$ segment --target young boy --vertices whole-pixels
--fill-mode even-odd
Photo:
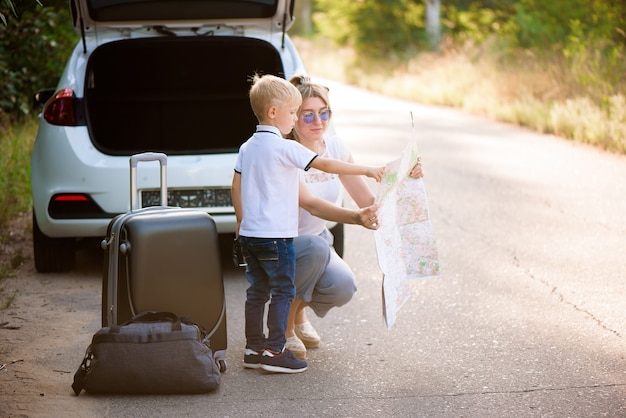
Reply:
[[[366,175],[380,181],[382,168],[365,167],[334,160],[325,159],[295,141],[285,140],[282,136],[289,133],[297,120],[297,111],[302,101],[300,92],[289,82],[281,78],[270,75],[262,76],[255,75],[249,95],[252,109],[259,122],[255,133],[240,148],[232,184],[232,197],[237,220],[237,233],[247,265],[246,275],[249,285],[245,307],[246,350],[244,356],[244,368],[261,368],[269,372],[298,373],[306,370],[308,363],[295,357],[285,346],[286,341],[285,332],[291,302],[295,296],[294,276],[295,272],[295,253],[292,238],[298,235],[298,203],[299,171],[314,167],[323,171],[339,174]],[[271,298],[267,317],[268,337],[264,332],[265,304]]]

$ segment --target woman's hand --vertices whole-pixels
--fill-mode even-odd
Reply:
[[[373,204],[373,205],[360,209],[356,211],[357,223],[363,226],[368,229],[374,230],[378,229],[380,225],[378,217],[379,204]]]
[[[421,161],[421,157],[418,157],[416,165],[414,166],[409,174],[411,178],[419,178],[423,177],[423,173]]]

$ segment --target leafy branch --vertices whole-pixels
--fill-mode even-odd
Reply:
[[[7,18],[7,13],[12,13],[17,19],[19,16],[16,3],[14,0],[1,0],[0,4],[4,7],[0,7],[0,18],[6,27],[7,23],[8,25]],[[39,0],[34,0],[39,6],[44,6]]]

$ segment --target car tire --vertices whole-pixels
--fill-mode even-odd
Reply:
[[[75,265],[75,243],[73,238],[51,238],[47,236],[39,229],[34,211],[32,216],[33,246],[35,267],[38,272],[43,273],[48,273],[68,271],[73,269]]]
[[[329,230],[334,236],[333,246],[336,252],[339,256],[343,258],[344,250],[344,224],[339,223]]]

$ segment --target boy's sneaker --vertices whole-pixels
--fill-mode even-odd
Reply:
[[[283,352],[278,353],[265,349],[260,359],[261,367],[262,369],[269,372],[284,373],[297,373],[305,371],[307,368],[307,362],[299,359],[289,350],[283,347]]]
[[[246,349],[244,355],[244,367],[247,368],[253,369],[257,369],[261,367],[261,354],[260,354],[256,351],[250,349]]]

